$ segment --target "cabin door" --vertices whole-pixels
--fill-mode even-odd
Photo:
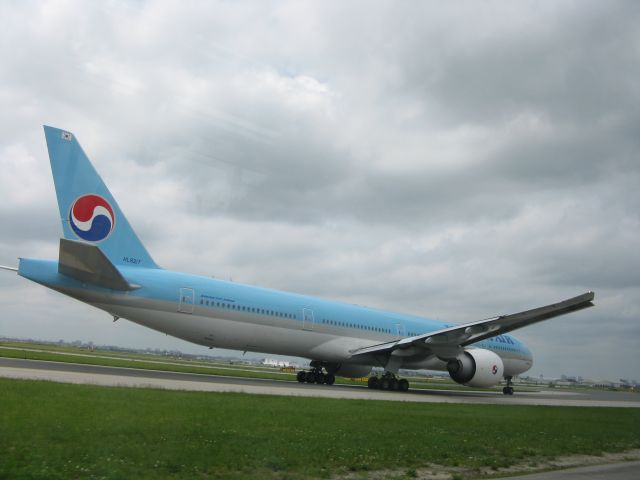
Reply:
[[[179,301],[178,312],[192,314],[194,310],[194,290],[191,288],[180,288],[179,293]]]
[[[405,337],[406,337],[406,330],[404,326],[404,325],[398,323],[398,324],[393,325],[395,326],[395,334],[397,339],[399,339]]]
[[[310,331],[314,329],[314,318],[313,311],[309,308],[303,308],[303,321],[302,326],[303,330],[308,330]]]

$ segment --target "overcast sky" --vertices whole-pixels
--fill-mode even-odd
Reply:
[[[457,322],[526,310],[594,289],[598,306],[515,332],[534,351],[533,375],[640,379],[640,254],[640,3],[632,1],[553,1],[524,2],[262,2],[143,2],[0,1],[0,264],[17,266],[17,256],[55,258],[61,232],[42,123],[74,132],[156,261],[164,267]],[[114,324],[107,314],[5,272],[0,272],[0,336],[92,341],[98,344],[208,351],[122,320]]]

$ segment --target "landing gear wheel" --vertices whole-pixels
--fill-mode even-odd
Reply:
[[[389,372],[385,372],[383,376],[379,377],[373,376],[368,379],[368,388],[376,388],[381,390],[394,391],[406,392],[409,388],[409,382],[405,379],[401,379],[397,377],[395,373]]]
[[[307,371],[299,371],[296,375],[296,380],[301,383],[314,384],[321,384],[332,385],[335,381],[335,375],[332,373],[325,372],[321,363],[317,361],[313,361],[310,365],[311,368]]]
[[[512,376],[509,376],[505,377],[506,381],[506,385],[503,389],[503,394],[508,395],[513,395],[514,391],[513,387],[512,386]]]

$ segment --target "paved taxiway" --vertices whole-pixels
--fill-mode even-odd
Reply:
[[[512,396],[505,396],[497,392],[434,390],[411,390],[405,393],[371,390],[362,386],[300,384],[296,382],[184,373],[43,361],[6,358],[0,357],[0,377],[47,380],[67,383],[88,384],[111,386],[156,388],[180,390],[223,392],[239,392],[256,394],[353,399],[406,401],[413,402],[493,404],[572,406],[618,407],[640,408],[640,394],[617,392],[591,392],[579,393],[554,391],[532,392],[517,392]]]
[[[640,461],[632,461],[619,463],[602,465],[596,465],[556,471],[539,473],[512,477],[503,477],[503,480],[594,480],[598,479],[617,480],[636,480],[640,471]]]

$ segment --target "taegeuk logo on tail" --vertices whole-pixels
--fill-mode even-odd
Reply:
[[[80,239],[91,242],[98,242],[102,241],[108,237],[115,227],[115,215],[112,207],[107,200],[100,196],[95,194],[86,194],[79,197],[72,203],[69,214],[69,220],[71,228]]]

